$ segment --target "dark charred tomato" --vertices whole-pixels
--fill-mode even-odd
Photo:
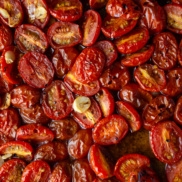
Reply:
[[[69,22],[78,20],[81,17],[82,13],[82,2],[81,4],[80,0],[48,0],[48,4],[51,15],[57,19],[60,19],[58,20]]]
[[[163,70],[157,67],[157,65],[147,64],[143,64],[136,68],[134,72],[134,76],[136,80],[142,89],[143,88],[145,90],[154,92],[161,91],[166,85],[166,79],[165,74]]]
[[[178,47],[176,39],[172,33],[168,32],[163,32],[156,35],[153,40],[153,44],[155,45],[154,52],[152,56],[152,59],[155,64],[160,68],[166,70],[173,68],[176,64],[177,60],[177,53]]]
[[[95,96],[96,99],[99,104],[102,111],[103,116],[106,117],[110,115],[114,112],[114,107],[115,103],[114,102],[114,98],[110,91],[106,88],[101,88],[97,94]]]
[[[33,149],[31,145],[27,142],[21,141],[11,141],[6,143],[1,146],[0,147],[0,154],[1,156],[6,155],[8,155],[10,157],[15,157],[15,156],[19,158],[21,158],[28,162],[30,162],[32,160],[33,156]]]
[[[84,14],[84,19],[82,23],[82,27],[83,35],[82,45],[86,46],[90,46],[94,44],[96,41],[100,33],[102,21],[101,22],[101,17],[99,13],[93,10],[87,10]]]
[[[142,10],[142,15],[139,21],[140,26],[141,26],[148,28],[150,34],[155,34],[160,32],[164,30],[166,25],[166,15],[164,10],[163,7],[160,6],[157,1],[149,0],[142,0],[138,2],[140,3]]]
[[[160,161],[168,164],[172,164],[180,160],[182,156],[182,130],[172,121],[162,121],[164,122],[159,122],[154,126],[152,128],[149,135],[151,148],[156,158],[160,160]],[[160,146],[159,144],[160,142]]]
[[[69,48],[56,49],[53,55],[52,60],[53,65],[55,69],[56,74],[58,78],[62,78],[70,69],[73,65],[76,59],[79,54],[79,52],[75,49],[77,48],[71,47],[67,47]]]
[[[95,47],[89,47],[82,50],[82,51],[77,58],[72,68],[71,67],[71,71],[76,79],[77,80],[82,83],[87,83],[98,80],[102,72],[105,65],[105,61],[106,61],[104,53],[99,49]]]
[[[46,116],[43,110],[41,105],[39,104],[35,104],[37,105],[34,105],[30,107],[24,107],[20,108],[20,110],[19,111],[23,122],[27,124],[35,123],[40,124],[47,124],[50,120],[50,118]]]
[[[133,153],[135,154],[126,154],[121,157],[121,159],[120,157],[116,163],[114,171],[114,175],[121,181],[128,181],[130,177],[133,173],[138,171],[139,168],[144,167],[150,167],[150,160],[146,156],[139,154]]]
[[[142,118],[144,126],[145,129],[150,130],[152,126],[161,121],[166,120],[172,117],[175,109],[175,103],[173,99],[169,97],[161,95],[158,96],[157,96],[148,104],[147,104],[142,113]]]
[[[28,20],[27,20],[29,23],[34,25],[42,29],[45,27],[49,19],[50,14],[49,11],[47,4],[44,0],[32,1],[26,0],[22,0],[22,4],[28,18]]]
[[[91,102],[91,104],[89,108],[85,111],[81,113],[74,110],[72,113],[73,117],[82,128],[93,128],[96,123],[102,118],[102,113],[99,105],[95,100],[94,98],[90,98]]]
[[[20,118],[19,114],[17,110],[13,108],[10,108],[6,109],[0,110],[0,132],[1,132],[9,138],[14,139],[15,139],[16,133],[21,121]]]
[[[182,68],[180,67],[178,68],[176,68],[168,71],[166,75],[167,84],[163,90],[162,91],[163,94],[170,96],[176,96],[182,93]]]
[[[23,11],[21,4],[22,3],[18,0],[2,0],[0,3],[0,19],[4,24],[8,25],[8,26],[13,28],[18,26],[22,23],[23,19],[24,16]]]
[[[45,161],[41,160],[36,160],[38,161],[34,161],[28,164],[23,171],[23,173],[21,178],[21,182],[29,182],[34,181],[41,182],[39,181],[43,182],[47,182],[51,173],[51,171],[50,167]]]
[[[52,120],[49,124],[49,128],[53,131],[55,135],[55,139],[60,140],[67,140],[71,138],[76,134],[79,129],[79,125],[78,124],[73,118],[69,117],[67,118],[66,118],[59,120]]]
[[[182,40],[181,40],[178,47],[178,51],[177,55],[178,61],[182,67]]]
[[[119,37],[124,35],[131,31],[136,25],[137,24],[137,20],[133,19],[130,19],[128,20],[124,18],[120,17],[112,17],[108,15],[104,18],[101,29],[103,34],[107,37],[110,38],[119,38]]]
[[[91,168],[90,167],[88,161],[85,159],[78,159],[74,161],[72,168],[72,182],[77,182],[86,181],[84,182],[89,181],[93,181],[95,179],[95,175]],[[79,172],[82,171],[81,173]]]
[[[181,125],[182,125],[182,96],[180,96],[177,101],[175,108],[174,115],[174,119],[176,122],[177,123]]]
[[[8,82],[12,84],[20,84],[22,80],[21,79],[18,72],[18,68],[17,67],[20,55],[20,53],[18,49],[16,47],[12,46],[7,46],[9,47],[4,48],[1,58],[1,72],[4,79]]]
[[[54,135],[53,133],[48,127],[37,124],[33,124],[35,123],[31,124],[28,124],[20,126],[17,131],[16,135],[16,139],[19,140],[30,141],[35,143],[39,143],[48,141],[52,141],[54,139]]]
[[[43,95],[42,106],[45,113],[49,118],[57,120],[61,119],[67,116],[71,113],[72,109],[72,104],[74,99],[73,96],[72,92],[69,90],[61,80],[55,80],[47,87],[45,89],[43,93]]]
[[[118,115],[114,114],[102,119],[94,126],[93,130],[92,135],[94,142],[99,144],[102,145],[107,145],[116,144],[118,143],[124,138],[128,131],[128,125],[126,121],[123,116]]]
[[[69,156],[70,156],[75,159],[79,159],[85,157],[88,153],[89,149],[93,143],[92,136],[92,131],[88,129],[82,129],[78,131],[73,137],[69,139],[68,144],[68,150]]]
[[[107,3],[108,0],[89,0],[89,4],[92,9],[98,9],[104,7]]]
[[[140,116],[133,106],[129,103],[124,101],[117,101],[116,104],[116,109],[119,115],[123,116],[128,123],[130,127],[131,132],[135,132],[139,130],[141,128],[142,124],[142,122]]]
[[[181,170],[182,168],[182,159],[180,159],[177,163],[171,164],[167,164],[165,169],[167,178],[168,180],[168,182],[172,182],[176,180],[180,181],[182,178]]]
[[[15,42],[20,50],[21,51],[24,53],[30,51],[36,51],[42,53],[44,53],[48,47],[48,43],[46,35],[42,30],[37,27],[33,25],[25,24],[23,24],[16,28],[15,33]]]
[[[101,84],[102,87],[105,87],[112,90],[119,90],[130,81],[130,75],[129,71],[127,67],[122,66],[120,62],[116,62],[109,67],[104,70],[99,80]]]
[[[11,182],[15,181],[17,182],[21,181],[22,172],[24,169],[26,165],[26,164],[23,160],[19,159],[11,159],[7,161],[3,163],[3,164],[0,168],[0,181],[3,182],[7,182],[7,181]]]
[[[128,34],[124,35],[119,38],[115,40],[115,44],[118,49],[119,52],[124,54],[133,53],[139,50],[144,47],[147,42],[149,39],[149,32],[147,28],[142,27],[139,27],[132,29]]]
[[[104,148],[103,147],[98,145],[99,144],[93,144],[90,148],[88,155],[89,162],[90,166],[97,176],[102,179],[106,179],[111,177],[113,176],[114,166],[112,159],[109,152]]]
[[[140,13],[141,13],[139,8],[137,4],[135,4],[135,2],[131,0],[116,0],[118,1],[113,0],[109,0],[106,5],[106,11],[110,16],[115,17],[122,17],[126,19],[138,19],[140,15]]]
[[[154,51],[154,46],[152,45],[147,45],[138,51],[134,53],[128,54],[125,55],[121,60],[121,64],[125,66],[130,67],[138,66],[146,62],[151,58]]]
[[[46,85],[50,84],[51,80],[52,81],[54,74],[54,69],[52,64],[48,58],[47,57],[47,56],[41,53],[35,52],[29,52],[25,54],[24,54],[19,61],[18,68],[20,75],[26,83],[33,87],[38,88],[42,88],[46,87]]]
[[[54,49],[60,48],[71,47],[76,45],[81,42],[82,38],[82,35],[78,24],[73,23],[69,22],[54,22],[49,28],[47,33],[47,37],[50,44]]]
[[[100,89],[100,85],[98,80],[91,82],[87,84],[84,84],[78,81],[75,77],[71,71],[67,73],[64,78],[64,82],[69,89],[73,92],[77,94],[87,96],[91,96],[97,93]]]
[[[109,66],[117,59],[118,55],[118,53],[115,46],[111,41],[107,40],[101,40],[103,41],[99,41],[95,44],[93,45],[96,47],[100,49],[102,50],[100,51],[103,51],[104,55],[105,53],[106,59],[105,66]]]
[[[2,24],[1,26],[0,24],[0,52],[4,50],[5,47],[12,45],[13,39],[13,37],[12,32],[10,28]]]
[[[11,92],[11,103],[14,107],[21,108],[25,107],[26,108],[30,107],[38,103],[40,99],[41,94],[40,90],[37,89],[30,86],[26,84],[22,84],[24,85],[20,85],[14,88]]]
[[[167,23],[166,28],[171,31],[178,34],[182,34],[182,20],[180,12],[182,11],[182,6],[180,4],[176,4],[171,3],[167,4],[164,7],[165,12],[167,17]]]
[[[54,142],[49,142],[45,144],[40,145],[36,150],[34,156],[34,160],[43,160],[49,162],[57,162],[67,158],[68,157],[68,153],[66,144],[62,142],[58,141],[52,141]]]
[[[62,161],[58,163],[54,166],[54,167],[52,171],[51,175],[49,179],[49,182],[71,182],[72,176],[72,169],[70,163],[66,161]]]

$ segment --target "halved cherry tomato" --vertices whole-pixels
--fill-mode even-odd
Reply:
[[[26,83],[33,87],[38,88],[43,88],[47,86],[52,81],[54,74],[54,69],[52,64],[46,55],[36,52],[29,52],[25,54],[24,54],[19,61],[18,68],[20,75]]]
[[[160,160],[160,161],[168,164],[172,164],[180,160],[182,156],[182,130],[172,121],[162,121],[164,122],[159,122],[154,126],[152,128],[150,132],[150,142],[151,148],[156,158]],[[160,142],[160,146],[159,144]]]
[[[74,23],[68,22],[63,22],[59,21],[52,24],[49,28],[47,32],[47,37],[50,44],[54,49],[60,48],[71,47],[76,45],[81,42],[82,38],[81,29],[80,31],[79,25]]]
[[[144,63],[146,64],[141,65],[135,69],[134,74],[134,76],[136,80],[139,84],[144,90],[151,91],[155,92],[160,91],[166,86],[166,79],[165,74],[163,70],[157,67],[157,65],[155,65]]]
[[[89,0],[89,4],[92,9],[98,9],[104,7],[107,3],[108,0]]]
[[[74,100],[72,92],[69,90],[61,80],[54,80],[50,85],[46,87],[43,93],[43,95],[42,106],[45,113],[49,118],[57,120],[61,119],[67,116],[71,113],[72,109],[72,105]]]
[[[139,27],[132,29],[128,34],[124,35],[119,38],[115,40],[115,44],[117,47],[119,52],[125,54],[129,53],[133,53],[139,50],[144,47],[144,46],[147,42],[149,39],[149,32],[147,28],[142,27]]]
[[[41,160],[36,160],[38,161],[34,161],[28,164],[23,171],[23,173],[21,178],[21,182],[29,182],[36,181],[41,182],[39,181],[43,182],[47,182],[51,173],[51,171],[50,167],[45,161]]]
[[[48,0],[48,4],[51,15],[57,19],[60,19],[58,20],[69,22],[78,20],[81,17],[82,13],[82,2],[81,4],[80,0]]]
[[[3,164],[0,168],[0,181],[3,182],[7,182],[7,181],[11,182],[16,181],[16,182],[21,181],[21,179],[22,173],[25,167],[26,167],[26,163],[23,160],[19,159],[11,159],[7,161],[3,163]]]
[[[182,96],[180,96],[177,101],[175,108],[174,114],[174,118],[175,122],[181,125],[182,125]]]
[[[133,174],[134,172],[138,172],[138,169],[142,167],[150,167],[150,162],[149,158],[143,155],[134,153],[135,154],[126,154],[117,160],[114,171],[114,175],[121,181],[128,181]]]

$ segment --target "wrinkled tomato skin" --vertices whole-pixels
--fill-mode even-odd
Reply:
[[[7,161],[3,163],[3,164],[0,168],[0,181],[3,182],[12,181],[10,182],[17,181],[21,181],[21,178],[22,172],[26,166],[26,164],[23,160],[19,159],[11,159]]]
[[[152,128],[149,134],[149,139],[151,148],[154,154],[157,159],[164,163],[171,164],[173,164],[180,160],[182,156],[182,130],[176,125],[174,121],[168,121],[159,122],[155,125]],[[160,142],[160,146],[159,144]]]
[[[92,9],[99,9],[105,6],[106,5],[108,0],[102,0],[104,1],[96,0],[89,0],[89,4]]]
[[[177,101],[175,108],[174,115],[174,119],[177,124],[182,125],[182,96],[180,96]]]

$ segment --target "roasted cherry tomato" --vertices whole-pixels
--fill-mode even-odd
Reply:
[[[60,22],[56,22],[51,25],[48,30],[47,35],[48,40],[51,46],[56,49],[56,48],[60,48],[71,47],[75,45],[76,45],[81,42],[82,38],[81,29],[80,31],[79,25],[74,23],[68,22],[64,22],[58,21]]]
[[[51,15],[57,19],[60,19],[58,20],[69,22],[78,20],[81,17],[82,13],[82,2],[81,4],[80,0],[47,0],[48,4]]]
[[[93,10],[89,10],[84,13],[84,19],[82,23],[82,27],[83,35],[82,45],[86,46],[90,46],[94,44],[96,41],[100,33],[101,27],[101,23],[102,23],[100,14],[97,12]]]
[[[22,171],[23,173],[23,171],[26,166],[26,164],[23,160],[19,159],[11,159],[7,161],[3,163],[3,164],[0,168],[0,181],[3,182],[7,182],[7,181],[11,182],[15,181],[17,182],[21,181]]]
[[[89,3],[90,7],[94,9],[98,9],[104,7],[107,3],[108,0],[101,0],[103,1],[99,0],[89,0]]]
[[[94,47],[84,48],[83,50],[79,55],[76,60],[72,68],[71,67],[71,71],[76,79],[77,80],[82,83],[87,83],[98,80],[102,72],[106,61],[104,53],[99,49]]]
[[[182,156],[182,130],[172,121],[162,121],[164,122],[159,122],[155,125],[152,128],[150,132],[150,142],[151,148],[156,158],[160,160],[160,161],[168,164],[172,164],[180,160]],[[160,142],[160,146],[159,144]]]
[[[38,88],[43,88],[47,86],[52,81],[54,74],[54,69],[52,64],[49,60],[46,55],[36,52],[29,52],[25,54],[21,58],[18,65],[18,68],[20,75],[26,83],[33,87]]]
[[[22,0],[22,4],[26,12],[27,17],[28,15],[28,20],[27,20],[29,23],[34,25],[38,27],[43,29],[46,25],[49,19],[50,14],[49,11],[47,4],[45,1],[45,0],[32,1],[26,0]]]
[[[94,126],[92,135],[94,142],[99,144],[102,145],[107,145],[116,144],[122,140],[124,138],[128,131],[128,125],[126,121],[123,116],[118,115],[114,114],[102,119]]]
[[[0,19],[2,22],[10,27],[15,27],[19,26],[22,22],[24,17],[24,15],[21,3],[19,0],[2,0],[0,3]]]
[[[166,120],[172,117],[175,109],[175,103],[173,99],[169,97],[162,95],[158,95],[160,96],[157,96],[147,104],[142,113],[142,119],[144,124],[144,128],[148,130],[150,130],[152,126],[161,121]]]
[[[182,96],[180,96],[177,101],[175,108],[174,115],[174,119],[178,124],[182,125]]]
[[[136,68],[134,72],[134,76],[136,80],[143,89],[149,91],[155,92],[160,91],[166,86],[166,79],[164,71],[156,66],[156,65],[149,64],[145,63],[147,64],[143,64]]]
[[[72,109],[73,100],[74,100],[72,92],[69,90],[61,80],[54,80],[50,85],[46,87],[43,93],[43,95],[42,106],[45,113],[49,118],[57,120],[61,119],[67,116],[71,113]]]
[[[119,38],[115,40],[115,44],[117,47],[119,52],[125,54],[129,53],[133,53],[139,50],[144,47],[144,46],[147,42],[149,39],[149,32],[147,28],[141,27],[137,27],[132,30],[127,34],[122,36]]]
[[[138,169],[142,167],[150,167],[150,160],[145,156],[140,154],[136,154],[136,153],[134,154],[127,154],[118,159],[118,161],[116,163],[114,171],[114,175],[121,181],[127,181],[129,180],[131,175],[133,175],[134,172],[138,172]]]
[[[177,55],[178,61],[182,67],[182,40],[181,40],[178,47],[178,51]]]
[[[39,181],[43,182],[47,182],[51,173],[51,171],[50,167],[45,161],[41,160],[36,160],[38,161],[34,161],[28,164],[23,171],[22,177],[21,178],[21,182],[30,182],[34,181],[41,182]]]

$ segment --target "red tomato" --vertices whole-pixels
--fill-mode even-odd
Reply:
[[[90,46],[94,44],[96,41],[100,33],[102,21],[101,22],[101,17],[99,13],[93,10],[87,10],[84,14],[84,19],[82,23],[82,27],[83,35],[82,45],[86,46]]]
[[[172,164],[180,160],[182,156],[182,130],[172,121],[162,121],[164,122],[159,122],[154,126],[152,128],[150,132],[150,142],[151,148],[156,158],[160,160],[160,161],[168,164]],[[160,146],[159,144],[160,142]]]
[[[46,25],[48,22],[50,14],[49,11],[47,4],[45,1],[46,0],[40,0],[36,1],[32,0],[31,1],[27,0],[22,0],[22,4],[25,11],[26,11],[26,15],[28,16],[28,20],[27,21],[31,24],[32,24],[38,27],[43,29]]]
[[[26,166],[24,170],[21,178],[21,182],[29,182],[36,181],[41,182],[39,181],[43,182],[47,182],[51,173],[51,171],[50,167],[45,161],[41,160],[36,160],[38,161],[34,161],[30,163]]]
[[[47,87],[45,89],[43,93],[43,95],[42,106],[45,113],[49,118],[57,120],[61,119],[67,116],[71,113],[72,109],[72,106],[74,99],[72,92],[69,90],[67,88],[64,83],[60,80],[55,80]]]
[[[149,167],[150,165],[150,160],[146,156],[139,154],[125,154],[125,155],[118,159],[118,161],[116,163],[114,171],[114,175],[121,181],[128,181],[130,177],[133,173],[138,171],[139,168],[144,167]]]
[[[26,165],[26,164],[23,160],[19,159],[11,159],[3,163],[1,167],[0,168],[0,180],[1,182],[5,182],[10,181],[10,182],[17,181],[15,182],[21,181],[21,176],[24,169]]]
[[[1,0],[0,3],[0,19],[4,24],[8,25],[8,26],[13,28],[18,26],[22,23],[24,16],[23,10],[21,4],[22,3],[18,0]]]
[[[157,65],[148,64],[146,63],[136,68],[134,72],[134,76],[136,80],[143,89],[149,91],[155,92],[160,91],[166,86],[166,79],[164,71],[156,66]]]
[[[182,40],[181,40],[178,47],[178,51],[177,55],[178,61],[182,67]]]
[[[119,52],[125,54],[129,53],[133,53],[139,50],[144,47],[147,42],[149,39],[149,32],[147,28],[141,27],[139,27],[132,30],[127,34],[122,36],[119,38],[115,40],[115,44],[118,49]]]
[[[3,132],[0,131],[0,146],[4,144],[13,140],[15,139],[13,138],[11,138],[3,133]]]
[[[94,47],[90,47],[82,50],[82,51],[77,58],[72,68],[71,67],[71,71],[76,79],[77,80],[82,83],[87,83],[98,80],[102,72],[105,65],[105,61],[106,61],[104,53],[99,49]]]
[[[46,85],[50,84],[53,78],[54,74],[54,69],[52,64],[49,60],[46,55],[36,52],[29,52],[25,54],[24,55],[20,60],[18,66],[18,68],[20,75],[26,83],[33,87],[38,88],[42,88],[46,87]]]
[[[32,124],[28,124],[20,126],[17,131],[16,135],[16,139],[19,140],[30,141],[36,143],[44,142],[48,141],[52,141],[54,139],[54,135],[53,133],[48,127],[37,124],[33,124],[35,123]]]
[[[97,0],[89,0],[89,4],[92,9],[98,9],[104,7],[107,3],[108,0],[101,0],[103,1]]]
[[[177,101],[175,108],[174,114],[174,118],[175,122],[181,125],[182,125],[182,96],[180,96]]]
[[[117,179],[116,177],[112,177],[108,179],[101,179],[98,177],[92,182],[121,182],[118,180]]]
[[[57,19],[60,19],[58,20],[69,22],[78,20],[81,17],[82,13],[82,2],[81,4],[80,0],[48,0],[48,4],[51,15]]]
[[[181,4],[182,4],[182,1],[180,0],[172,0],[172,3]]]
[[[54,49],[69,47],[71,47],[76,45],[81,42],[82,39],[82,35],[78,24],[73,23],[69,22],[63,22],[59,21],[54,23],[49,27],[49,28],[47,32],[47,37],[50,44]]]

